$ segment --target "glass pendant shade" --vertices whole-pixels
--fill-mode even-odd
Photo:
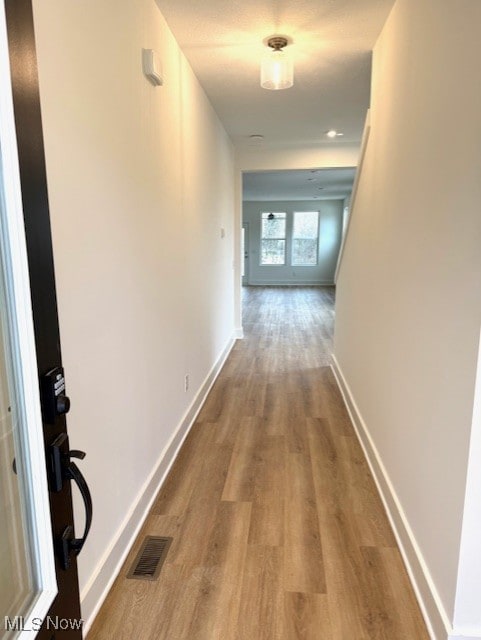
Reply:
[[[266,89],[273,90],[277,90],[286,89],[293,86],[293,64],[289,54],[282,50],[278,49],[267,52],[264,57],[261,64],[261,86]]]

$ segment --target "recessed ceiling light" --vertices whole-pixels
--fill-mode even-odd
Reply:
[[[319,169],[315,169],[317,170],[311,170],[312,175],[313,174],[317,174],[321,172],[323,170]]]
[[[326,132],[327,137],[331,138],[335,138],[341,136],[345,135],[344,134],[333,129]]]
[[[258,142],[262,142],[264,140],[264,136],[260,134],[253,134],[249,136],[250,141],[260,143]]]
[[[324,187],[318,187],[318,190],[323,190],[326,188]]]
[[[314,181],[317,179],[313,177],[310,178],[307,178],[308,181]]]

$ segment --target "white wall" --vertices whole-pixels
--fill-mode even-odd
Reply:
[[[236,165],[243,171],[281,170],[352,167],[357,165],[359,154],[359,145],[332,142],[307,145],[295,148],[291,147],[258,146],[250,148],[236,149]]]
[[[243,222],[247,222],[249,226],[248,250],[249,256],[249,279],[248,284],[256,285],[281,284],[291,285],[302,284],[333,284],[335,271],[342,233],[343,200],[314,200],[310,201],[293,201],[283,202],[275,201],[263,202],[245,201],[243,207]],[[294,211],[320,211],[319,242],[319,260],[317,265],[311,267],[290,265],[290,244],[293,216]],[[287,212],[287,252],[286,265],[278,265],[274,266],[260,265],[260,254],[261,212]]]
[[[421,594],[438,638],[446,638],[452,627],[456,588],[481,314],[481,182],[479,178],[481,163],[481,87],[478,68],[481,51],[481,3],[477,0],[441,3],[436,0],[398,0],[374,50],[371,120],[371,132],[338,281],[336,313],[335,358],[353,412],[397,526]],[[479,621],[472,637],[481,637]]]
[[[99,1],[35,0],[34,8],[62,344],[67,387],[73,403],[68,422],[72,447],[88,451],[82,466],[94,496],[94,520],[91,535],[79,560],[84,617],[90,617],[189,424],[213,370],[230,346],[233,332],[233,250],[234,180],[233,150],[229,140],[153,0]],[[155,48],[162,59],[165,85],[155,89],[141,73],[141,48]],[[184,375],[190,375],[189,392],[184,391]]]

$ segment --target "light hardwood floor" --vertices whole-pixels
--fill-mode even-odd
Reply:
[[[137,542],[90,631],[88,640],[424,640],[429,638],[370,472],[348,418],[329,366],[334,317],[332,288],[245,288],[244,293],[244,340],[238,341],[191,431],[138,539],[148,534],[173,536],[174,540],[157,582],[126,580],[125,575],[138,550]]]

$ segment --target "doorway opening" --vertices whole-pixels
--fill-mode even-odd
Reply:
[[[337,262],[349,211],[349,204],[355,176],[355,167],[341,168],[244,172],[242,178],[241,273],[243,286],[333,286]]]

